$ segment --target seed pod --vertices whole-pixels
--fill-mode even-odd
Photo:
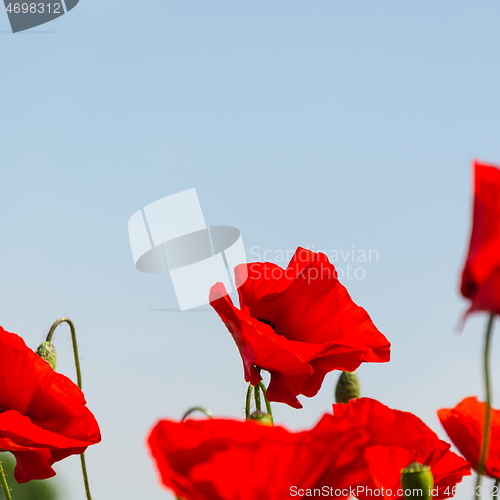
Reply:
[[[358,377],[355,373],[347,372],[342,372],[338,380],[335,391],[335,399],[336,403],[348,403],[351,399],[360,398],[360,386]]]
[[[433,475],[430,467],[417,462],[413,462],[401,471],[401,484],[405,500],[432,500],[432,492],[434,485]]]
[[[253,421],[262,425],[272,426],[274,425],[272,416],[270,414],[259,411],[254,411],[247,420],[252,421]]]

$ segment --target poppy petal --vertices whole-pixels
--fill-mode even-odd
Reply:
[[[362,362],[387,362],[390,358],[390,344],[383,334],[378,330],[365,310],[353,302],[346,289],[339,283],[335,268],[323,253],[316,253],[299,247],[285,270],[270,262],[245,264],[236,267],[235,273],[240,302],[240,310],[234,306],[221,282],[211,289],[210,302],[229,330],[238,347],[244,366],[245,380],[254,384],[262,379],[256,368],[267,370],[272,375],[268,391],[269,400],[283,402],[297,408],[302,407],[296,396],[302,394],[312,398],[319,390],[326,374],[334,370],[355,371]]]
[[[474,469],[477,469],[482,440],[486,403],[482,403],[478,401],[477,397],[468,397],[463,400],[454,409],[440,409],[438,412],[438,418],[452,441],[465,458]],[[485,473],[489,476],[500,480],[500,410],[491,410],[491,434],[489,452],[486,463]]]
[[[51,467],[53,463],[73,454],[80,454],[89,446],[100,441],[100,432],[96,419],[88,409],[82,392],[69,378],[55,372],[49,364],[28,348],[20,337],[0,327],[0,438],[3,443],[2,447],[16,456],[17,464],[15,471],[18,482],[51,477],[54,473]]]

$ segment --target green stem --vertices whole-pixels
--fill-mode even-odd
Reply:
[[[267,413],[273,417],[271,404],[270,403],[267,397],[267,392],[265,386],[261,381],[259,384],[259,385],[261,389],[264,399],[266,406]]]
[[[266,407],[267,412],[273,420],[272,408],[270,403],[267,397],[267,392],[265,386],[263,382],[259,382],[255,387],[250,383],[247,390],[246,399],[246,418],[248,419],[251,414],[251,402],[252,392],[255,391],[254,396],[256,408],[257,411],[261,411],[262,405],[260,392],[261,390],[263,396]]]
[[[489,356],[494,318],[494,314],[492,313],[489,318],[486,333],[484,348],[484,372],[486,396],[486,406],[483,431],[483,437],[481,447],[480,460],[477,466],[477,478],[475,494],[476,494],[476,499],[479,500],[480,494],[481,477],[485,470],[485,466],[488,454],[491,429],[491,403],[492,399],[491,394],[490,371],[489,362]]]
[[[257,411],[261,411],[261,406],[260,387],[260,383],[255,386],[254,387],[254,396],[256,409]]]
[[[210,419],[213,417],[212,411],[203,407],[198,406],[196,407],[190,408],[190,409],[186,411],[181,420],[181,422],[184,422],[187,417],[191,414],[197,411],[201,412],[202,413]]]
[[[77,384],[80,390],[82,389],[82,380],[81,373],[78,350],[75,327],[70,319],[63,317],[55,322],[50,329],[46,339],[47,342],[51,342],[55,330],[60,324],[65,323],[69,325],[71,333],[72,342],[77,378]],[[80,456],[82,472],[86,492],[87,500],[92,500],[89,484],[86,466],[84,452]]]
[[[2,466],[2,462],[0,462],[0,481],[4,494],[6,500],[12,500],[12,499],[4,471],[3,467]]]
[[[250,417],[251,413],[251,398],[253,389],[253,385],[250,383],[247,390],[246,399],[246,411],[245,415],[247,420]]]
[[[85,456],[83,452],[80,456],[81,465],[85,488],[86,494],[88,500],[91,500],[91,496],[90,489],[87,472],[85,458]]]
[[[56,328],[62,323],[66,322],[70,327],[75,363],[77,375],[77,384],[81,391],[82,388],[82,382],[80,365],[78,351],[77,340],[76,335],[75,328],[71,320],[63,317],[55,322],[50,329],[46,339],[47,342],[51,342],[53,334]]]

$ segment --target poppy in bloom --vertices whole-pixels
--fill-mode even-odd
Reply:
[[[356,497],[362,500],[374,497],[370,490],[378,490],[386,500],[395,500],[403,497],[400,480],[401,470],[414,462],[429,466],[434,477],[435,497],[440,499],[454,496],[454,486],[461,481],[464,475],[470,475],[470,467],[465,460],[450,450],[450,445],[442,440],[416,416],[408,412],[393,410],[377,401],[369,398],[352,399],[348,404],[333,404],[333,414],[359,426],[370,436],[365,451],[365,457],[372,478],[359,486]]]
[[[54,371],[49,364],[28,348],[20,337],[0,327],[0,451],[11,451],[16,459],[15,478],[19,484],[34,479],[45,479],[55,475],[52,465],[70,455],[83,453],[87,447],[100,441],[100,433],[98,425],[93,415],[88,409],[82,392],[70,379]]]
[[[291,432],[281,427],[266,426],[254,422],[219,419],[178,422],[163,420],[156,425],[149,436],[148,444],[158,470],[162,483],[179,497],[188,500],[282,500],[306,495],[307,491],[317,488],[334,496],[332,491],[345,489],[343,496],[349,496],[349,486],[364,481],[367,475],[366,468],[358,466],[364,463],[362,455],[367,436],[358,426],[330,415],[325,415],[311,431]]]
[[[461,291],[462,295],[472,301],[469,312],[478,311],[488,311],[500,314],[500,169],[494,166],[474,161],[474,193],[473,222],[469,249],[462,276]]]
[[[340,284],[335,268],[324,254],[298,248],[286,269],[268,262],[238,265],[235,269],[235,277],[239,295],[240,309],[234,306],[222,283],[218,283],[211,289],[210,302],[223,321],[233,337],[243,360],[245,380],[255,386],[261,381],[260,368],[270,372],[271,378],[267,394],[270,401],[282,402],[296,408],[302,407],[296,396],[300,394],[311,397],[317,394],[327,373],[333,370],[355,371],[362,362],[387,362],[390,358],[390,343],[376,328],[366,311],[354,303],[344,286]]]
[[[486,403],[479,402],[476,397],[467,397],[453,409],[442,409],[438,411],[438,416],[443,426],[451,440],[473,468],[477,471],[477,465],[479,460],[483,434]],[[491,410],[491,435],[488,455],[485,467],[485,474],[493,478],[500,479],[500,410]]]

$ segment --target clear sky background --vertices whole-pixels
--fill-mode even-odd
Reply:
[[[246,386],[239,354],[229,333],[214,312],[180,313],[151,311],[178,307],[169,276],[139,273],[133,265],[126,222],[136,210],[164,196],[196,187],[207,223],[240,228],[250,260],[266,249],[273,255],[302,246],[330,251],[377,250],[379,260],[363,263],[365,278],[342,280],[356,302],[364,307],[392,344],[392,362],[366,365],[359,369],[363,393],[395,408],[414,412],[444,438],[435,410],[453,406],[468,395],[484,396],[481,379],[481,354],[486,317],[477,314],[459,335],[455,328],[468,304],[458,295],[458,282],[471,228],[471,158],[500,163],[500,28],[499,1],[301,0],[176,1],[82,0],[73,11],[51,23],[20,34],[10,35],[7,14],[0,14],[0,142],[0,324],[36,349],[54,320],[66,314],[76,323],[81,350],[84,392],[102,430],[103,442],[87,452],[94,499],[172,499],[160,485],[144,444],[148,432],[160,417],[179,418],[188,407],[201,404],[210,407],[216,415],[242,417]],[[302,411],[275,404],[275,420],[295,429],[311,427],[331,406],[337,374],[331,373],[315,399],[302,398]],[[65,500],[84,499],[77,457],[55,465]],[[62,372],[74,377],[69,335],[63,326],[54,336]],[[500,405],[500,343],[494,340],[493,383],[496,400]],[[459,498],[469,498],[470,481],[460,488]]]

